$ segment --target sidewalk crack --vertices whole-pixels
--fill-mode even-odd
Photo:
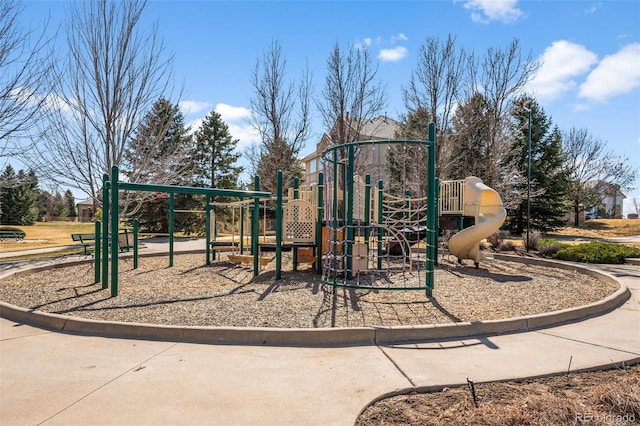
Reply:
[[[411,385],[412,387],[416,387],[416,385],[413,381],[408,375],[395,361],[384,349],[384,348],[378,345],[376,345],[385,356],[395,367],[407,380]]]
[[[144,364],[157,357],[167,351],[175,347],[178,343],[177,342],[150,356],[146,359],[132,367],[123,372],[108,380],[104,383],[92,390],[87,393],[73,402],[58,411],[37,424],[41,425],[49,421],[85,399],[91,395],[102,389],[127,374],[131,372],[137,371],[142,368]]]
[[[564,336],[557,335],[552,333],[541,331],[537,331],[537,333],[565,340],[571,341],[588,345],[605,349],[613,350],[624,353],[640,356],[640,351],[636,352],[605,345],[600,344],[572,338]]]

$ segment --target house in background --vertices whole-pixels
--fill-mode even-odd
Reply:
[[[80,222],[90,222],[94,220],[95,214],[94,199],[88,199],[79,202],[76,204],[78,219],[76,219]]]
[[[623,218],[623,201],[627,198],[625,194],[620,191],[620,186],[602,181],[592,181],[588,183],[600,194],[602,198],[600,206],[595,206],[585,211],[585,218],[593,218],[602,217],[618,219]]]
[[[399,129],[400,123],[384,115],[367,121],[363,123],[356,140],[390,140],[395,138],[396,132]],[[322,154],[326,149],[335,144],[329,134],[324,133],[320,141],[316,147],[316,151],[301,159],[305,170],[303,182],[310,187],[318,184],[318,174],[323,171],[323,165]],[[381,170],[386,167],[387,159],[387,154],[386,150],[380,149],[376,150],[369,146],[365,146],[363,150],[359,153],[359,163],[367,165],[367,170],[372,176],[373,180],[377,180],[376,170]]]

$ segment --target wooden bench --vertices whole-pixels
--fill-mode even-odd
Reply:
[[[95,244],[95,233],[78,233],[76,234],[71,234],[72,240],[78,242],[83,246],[85,255],[89,254],[87,249]],[[118,233],[118,246],[120,251],[129,251],[133,246],[133,234],[125,230],[126,231]]]
[[[76,233],[71,235],[73,242],[79,242],[83,246],[85,255],[89,254],[87,249],[93,245],[95,240],[95,233]]]
[[[16,239],[14,240],[19,241],[23,239],[25,235],[24,232],[20,231],[0,230],[0,241],[5,240],[12,239]]]

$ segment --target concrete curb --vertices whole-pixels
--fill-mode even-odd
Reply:
[[[0,301],[0,317],[18,322],[59,332],[120,338],[218,344],[326,347],[368,345],[389,345],[401,343],[459,338],[474,336],[515,333],[550,327],[602,315],[622,305],[631,295],[630,290],[611,275],[571,263],[514,256],[496,255],[500,259],[577,271],[611,282],[617,283],[620,287],[617,291],[604,299],[589,305],[542,314],[501,320],[410,326],[300,329],[225,327],[191,327],[100,321],[49,313],[20,307]],[[47,266],[16,272],[21,275],[88,261],[81,261]]]

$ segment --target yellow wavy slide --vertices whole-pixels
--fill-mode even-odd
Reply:
[[[475,225],[462,230],[451,237],[449,241],[449,252],[459,259],[472,259],[476,265],[485,257],[480,250],[480,242],[497,231],[502,225],[506,218],[506,211],[500,196],[495,190],[487,186],[478,177],[467,177],[465,181],[463,199],[463,216],[475,216]]]

